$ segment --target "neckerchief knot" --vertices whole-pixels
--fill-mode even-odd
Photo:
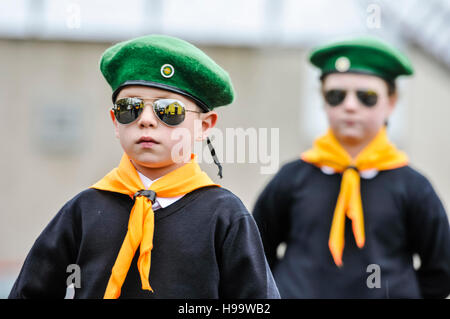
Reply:
[[[133,200],[134,200],[139,196],[143,196],[147,198],[154,204],[154,203],[156,199],[156,192],[152,190],[140,189],[142,190],[137,191],[133,196]]]

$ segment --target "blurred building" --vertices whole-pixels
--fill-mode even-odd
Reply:
[[[98,64],[102,52],[113,43],[136,36],[152,33],[162,33],[180,37],[196,44],[229,72],[237,92],[236,102],[230,106],[219,108],[219,128],[225,135],[226,129],[268,129],[267,149],[277,167],[298,157],[327,126],[319,92],[318,73],[306,60],[312,46],[343,36],[366,34],[378,35],[395,44],[411,58],[416,71],[414,77],[399,81],[400,102],[390,123],[389,133],[395,143],[409,154],[413,166],[429,178],[450,212],[450,43],[450,5],[448,1],[354,1],[237,0],[219,1],[146,0],[110,1],[9,0],[0,2],[0,137],[2,177],[0,181],[0,199],[3,204],[0,216],[0,298],[6,296],[21,264],[36,238],[66,201],[101,178],[119,163],[123,151],[114,136],[108,111],[111,106],[111,90],[101,75]],[[202,167],[218,182],[238,195],[250,211],[259,193],[274,174],[261,174],[261,158],[255,163],[249,163],[249,149],[245,163],[224,163],[224,178],[219,181],[214,164],[202,163]],[[222,149],[217,150],[222,159],[227,158]],[[278,135],[270,136],[271,129],[277,129]]]

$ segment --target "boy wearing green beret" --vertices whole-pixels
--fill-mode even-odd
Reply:
[[[408,59],[396,49],[376,38],[362,37],[325,45],[311,52],[310,61],[321,70],[322,93],[330,129],[315,141],[313,147],[302,154],[301,158],[285,165],[267,186],[256,203],[253,214],[261,231],[266,254],[282,298],[443,298],[450,294],[450,235],[447,215],[442,204],[429,181],[409,165],[408,156],[395,147],[387,138],[386,123],[397,102],[395,80],[398,75],[411,75],[413,71]],[[278,259],[277,247],[283,242],[287,245],[284,256]],[[420,256],[421,266],[416,270],[413,265],[413,254]]]
[[[216,184],[200,168],[191,150],[195,139],[204,139],[217,120],[216,107],[233,102],[234,93],[230,78],[226,72],[198,48],[180,39],[158,35],[150,35],[119,43],[106,50],[101,59],[100,69],[113,90],[113,107],[110,112],[116,134],[125,152],[118,166],[87,190],[82,192],[66,203],[35,242],[10,293],[10,298],[63,298],[69,283],[67,269],[75,265],[79,270],[79,282],[75,281],[75,298],[279,298],[278,291],[267,263],[256,224],[240,200],[232,193]]]

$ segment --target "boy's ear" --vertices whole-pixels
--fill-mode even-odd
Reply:
[[[218,117],[217,113],[213,111],[212,111],[205,113],[201,114],[202,125],[202,129],[201,140],[205,140],[208,135],[209,131],[214,127],[215,127]]]
[[[398,100],[398,96],[397,92],[394,93],[389,96],[389,103],[393,106],[395,106]]]
[[[114,130],[116,138],[119,138],[118,125],[117,121],[116,121],[114,113],[112,109],[109,110],[109,111],[112,122],[113,122]]]
[[[115,118],[114,113],[112,109],[109,110],[109,111],[111,119],[113,122],[114,123],[115,122]]]

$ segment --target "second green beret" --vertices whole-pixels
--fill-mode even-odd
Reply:
[[[366,36],[367,37],[359,37],[337,42],[334,42],[317,48],[311,53],[310,58],[311,63],[321,69],[323,75],[338,72],[347,72],[371,74],[393,82],[398,75],[409,75],[413,74],[413,68],[408,58],[398,50],[392,46],[378,38]]]
[[[100,61],[100,69],[113,91],[113,102],[123,87],[130,85],[140,85],[159,88],[181,94],[192,99],[203,109],[207,111],[219,106],[230,104],[234,99],[234,90],[229,74],[202,51],[193,45],[183,40],[173,37],[162,35],[148,35],[115,44],[104,52]]]

